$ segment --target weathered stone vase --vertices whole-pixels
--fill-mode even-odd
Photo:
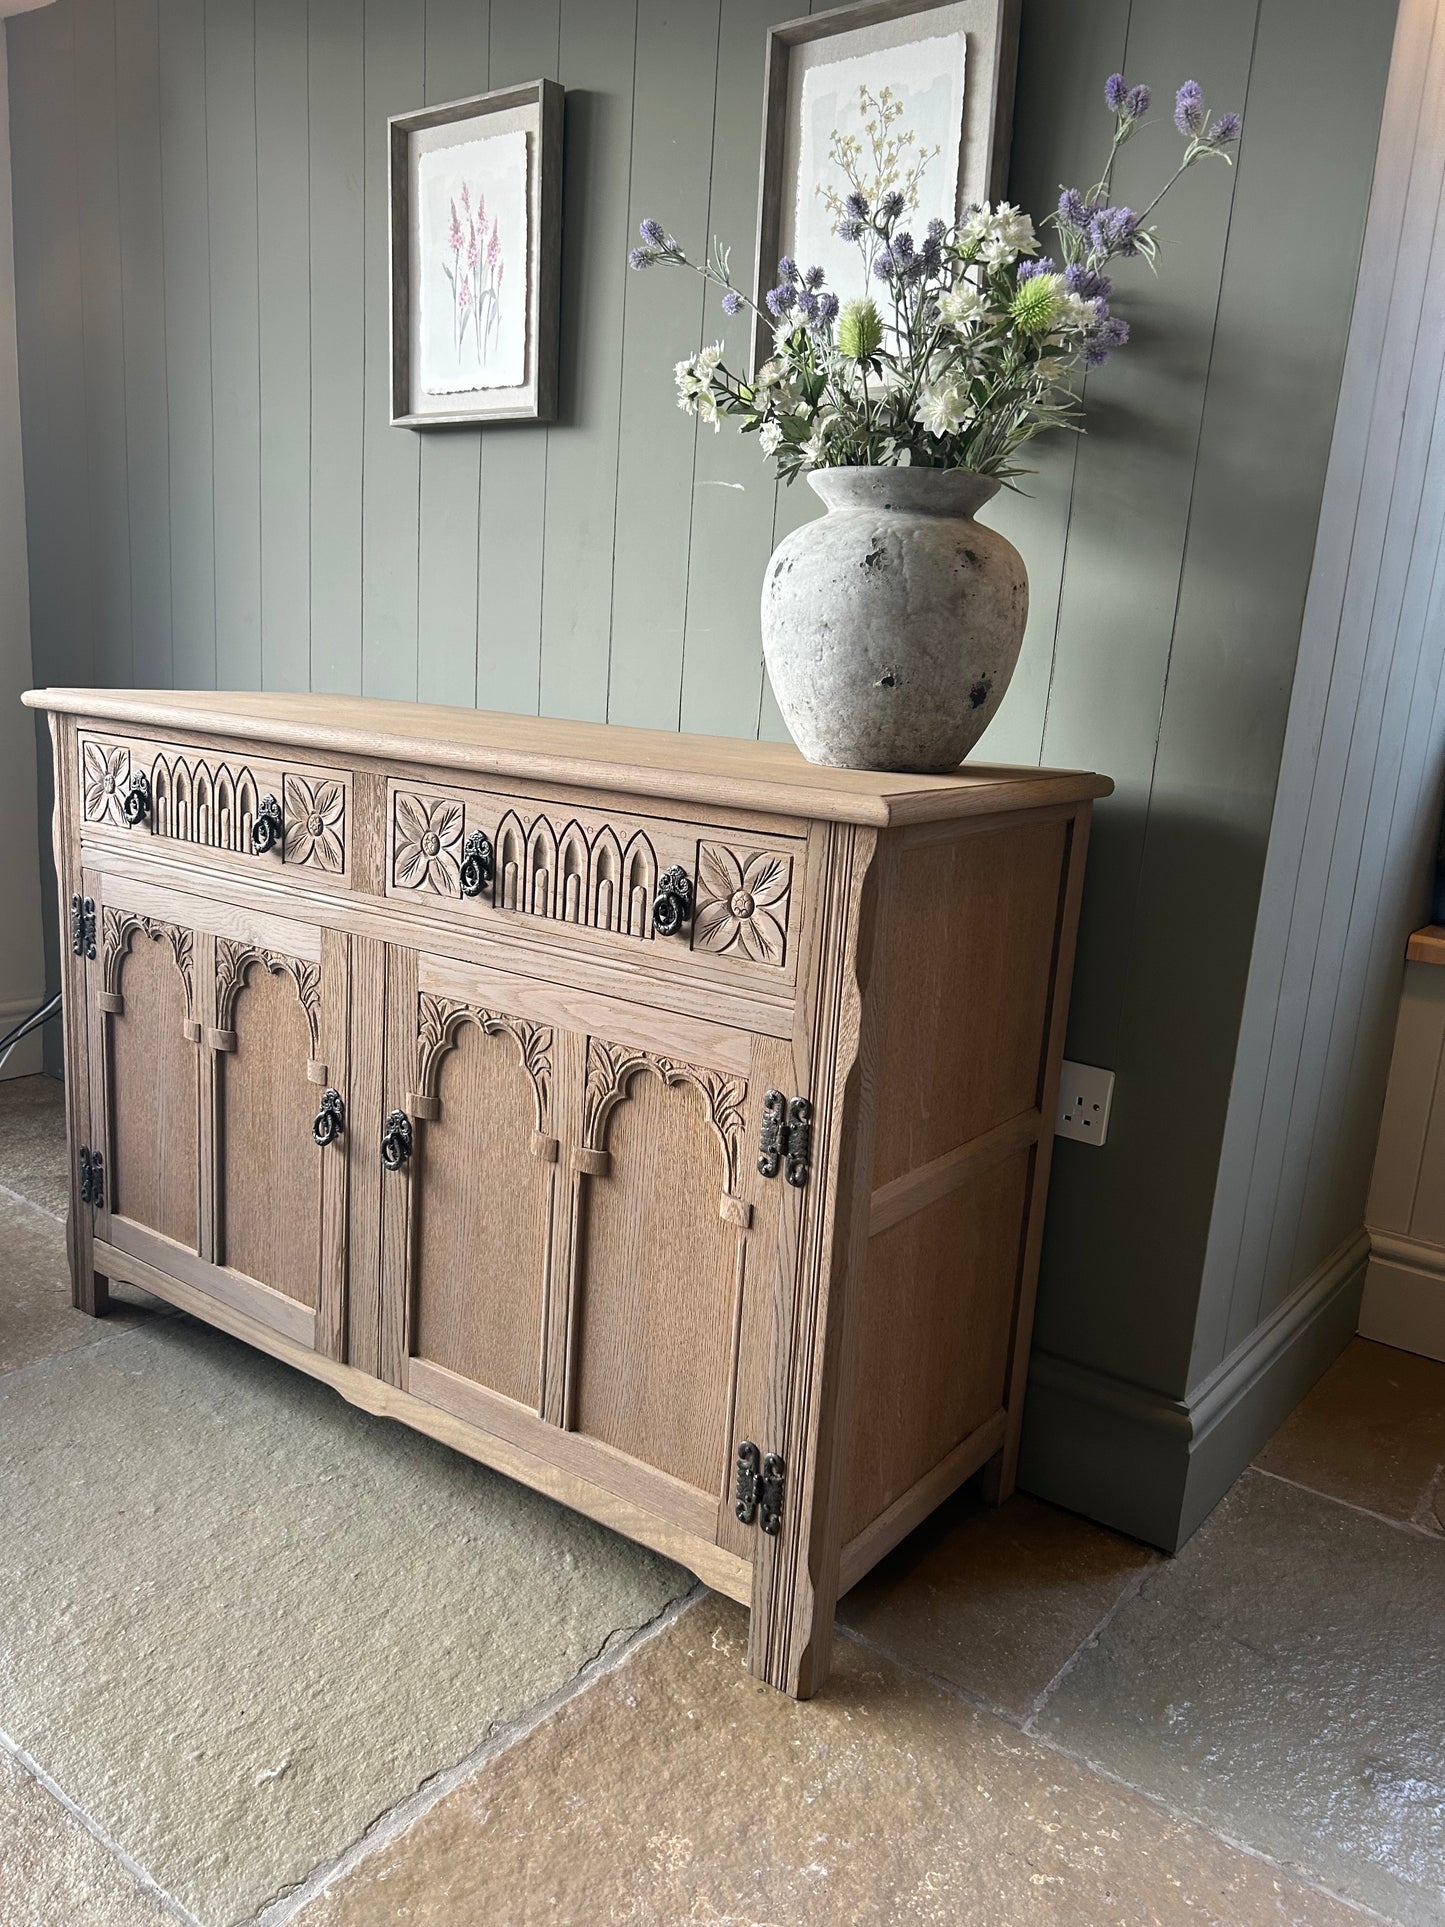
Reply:
[[[807,478],[829,512],[788,535],[771,557],[761,600],[765,658],[780,711],[798,747],[814,764],[936,774],[955,769],[975,744],[1003,698],[1020,654],[1029,601],[1023,558],[1003,536],[973,519],[1000,484],[968,471],[889,467],[839,467],[810,472]]]

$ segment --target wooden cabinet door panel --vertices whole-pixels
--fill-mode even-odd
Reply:
[[[750,1039],[752,1071],[747,1077],[590,1037],[587,1045],[571,1231],[570,1332],[566,1419],[569,1428],[653,1468],[711,1503],[717,1541],[751,1556],[754,1541],[732,1518],[730,1498],[735,1446],[744,1436],[765,1441],[782,1257],[779,1241],[780,1181],[762,1179],[755,1164],[765,1091],[783,1076],[784,1047],[772,1040]]]
[[[200,1027],[195,1017],[194,933],[184,925],[141,915],[118,905],[108,905],[102,915],[93,1024],[101,1060],[98,1087],[103,1116],[94,1143],[105,1150],[104,1219],[124,1218],[192,1250],[199,1250]]]
[[[550,1027],[474,1003],[420,993],[417,1001],[418,1113],[411,1179],[412,1232],[408,1358],[432,1364],[540,1413],[543,1399],[543,1349],[557,1145],[550,1133],[553,1034]]]

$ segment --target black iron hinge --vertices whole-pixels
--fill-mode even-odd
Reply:
[[[757,1170],[766,1178],[776,1177],[782,1164],[788,1184],[799,1188],[806,1184],[811,1166],[813,1113],[811,1103],[804,1097],[795,1097],[789,1102],[781,1091],[771,1089],[765,1093]]]
[[[97,956],[96,909],[94,898],[77,894],[72,895],[70,909],[70,932],[72,953],[78,957],[93,960]]]
[[[776,1535],[780,1529],[785,1493],[785,1464],[781,1456],[774,1453],[761,1455],[758,1446],[750,1441],[744,1441],[737,1447],[736,1462],[735,1510],[737,1518],[744,1524],[752,1524],[756,1519],[762,1531],[770,1536]]]
[[[100,1209],[104,1208],[105,1201],[103,1156],[100,1150],[92,1151],[82,1144],[78,1153],[80,1203]]]

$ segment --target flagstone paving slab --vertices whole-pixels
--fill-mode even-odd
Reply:
[[[112,1296],[112,1311],[101,1321],[73,1308],[63,1225],[39,1208],[0,1192],[0,1375],[56,1354],[93,1343],[168,1312],[158,1299],[118,1286]]]
[[[1380,1520],[1277,1479],[1248,1472],[1182,1552],[1153,1571],[1068,1674],[1041,1713],[1038,1728],[1078,1754],[1220,1831],[1411,1927],[1438,1927],[1445,1914],[1445,1643],[1441,1639],[1445,1541]]]
[[[999,1711],[1021,1719],[1122,1595],[1160,1556],[1139,1544],[1024,1494],[1002,1507],[986,1507],[970,1492],[944,1506],[847,1595],[840,1605],[838,1619],[906,1663],[947,1680]]]
[[[1445,1363],[1356,1338],[1275,1435],[1255,1463],[1264,1469],[1326,1494],[1394,1518],[1411,1519],[1437,1532],[1445,1527],[1429,1497],[1445,1466]]]
[[[63,1221],[68,1208],[68,1174],[63,1084],[58,1080],[40,1075],[0,1080],[0,1181],[6,1189]]]
[[[245,1917],[357,1840],[380,1813],[482,1744],[491,1730],[555,1693],[616,1636],[644,1624],[693,1583],[674,1566],[419,1436],[356,1411],[327,1389],[181,1316],[0,1378],[0,1725],[153,1879],[210,1927]]]
[[[1256,1927],[1360,1927],[1361,1915],[1102,1779],[850,1638],[841,1640],[834,1677],[818,1700],[797,1705],[745,1673],[746,1621],[738,1608],[709,1598],[425,1814],[405,1834],[359,1864],[297,1913],[298,1927],[662,1927],[866,1927],[893,1922],[922,1927]]]
[[[8,1754],[0,1752],[0,1927],[175,1927],[176,1916],[126,1871],[115,1855]]]

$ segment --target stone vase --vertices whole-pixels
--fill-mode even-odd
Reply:
[[[761,598],[764,652],[776,700],[793,739],[809,760],[826,766],[937,774],[955,769],[980,737],[1006,692],[1021,649],[1028,607],[1027,575],[1020,555],[1002,535],[973,519],[1000,484],[968,471],[889,467],[839,467],[810,472],[807,479],[829,512],[788,535],[771,557]]]

